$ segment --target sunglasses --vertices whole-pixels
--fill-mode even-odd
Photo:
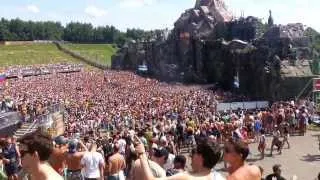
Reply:
[[[31,153],[28,149],[28,147],[27,146],[23,144],[19,144],[19,150],[21,158],[23,158],[26,154]]]
[[[28,151],[20,150],[21,159],[22,158],[27,154],[31,152]]]

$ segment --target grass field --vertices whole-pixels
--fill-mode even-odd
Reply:
[[[113,45],[109,44],[66,44],[65,47],[75,52],[77,52],[81,54],[82,56],[87,57],[91,59],[95,60],[103,64],[109,65],[110,67],[111,63],[111,56],[118,50],[115,48],[111,46]]]
[[[81,63],[80,61],[58,50],[56,46],[52,44],[36,44],[32,45],[11,45],[3,46],[5,45],[0,45],[0,67],[12,66],[17,65],[24,65],[43,64],[60,63],[64,62],[68,62]]]

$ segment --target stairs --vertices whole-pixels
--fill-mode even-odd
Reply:
[[[36,123],[23,123],[21,127],[16,131],[14,135],[18,138],[16,139],[18,139],[27,134],[28,133],[32,132],[37,130],[38,126]]]

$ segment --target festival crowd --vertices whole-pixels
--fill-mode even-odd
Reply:
[[[226,93],[219,90],[214,91],[195,85],[188,85],[170,84],[151,79],[140,77],[130,72],[107,71],[103,72],[94,70],[89,72],[79,72],[67,74],[54,74],[11,80],[1,94],[2,106],[1,111],[15,110],[21,112],[25,121],[36,121],[38,116],[49,112],[48,108],[55,104],[60,104],[64,106],[65,134],[55,138],[53,144],[51,138],[43,132],[37,131],[18,140],[13,137],[8,137],[3,140],[1,157],[5,172],[9,179],[16,179],[26,172],[31,179],[52,179],[56,180],[64,178],[69,180],[82,179],[102,179],[115,180],[130,179],[135,180],[148,179],[212,179],[216,180],[225,179],[222,175],[212,170],[219,161],[225,161],[225,168],[228,173],[226,179],[233,180],[262,180],[263,169],[254,165],[248,165],[244,162],[249,155],[249,143],[258,143],[262,159],[264,158],[266,146],[266,135],[273,136],[271,147],[271,156],[275,147],[278,152],[282,154],[282,149],[285,144],[290,148],[289,138],[291,134],[297,133],[304,134],[306,130],[306,126],[313,111],[313,105],[307,101],[302,102],[275,102],[270,108],[249,110],[226,110],[222,112],[217,112],[217,103],[232,98],[231,93]],[[281,175],[281,166],[276,164],[273,168],[274,174],[267,176],[265,180],[278,179],[284,179]]]

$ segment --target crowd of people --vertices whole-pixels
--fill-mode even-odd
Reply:
[[[217,112],[217,102],[226,100],[231,95],[193,85],[169,84],[152,79],[140,77],[130,72],[123,72],[109,71],[103,72],[94,70],[89,72],[80,72],[69,74],[54,74],[10,80],[2,93],[2,109],[19,110],[25,119],[37,120],[38,116],[47,112],[49,107],[54,104],[60,104],[64,106],[65,134],[55,139],[55,143],[52,147],[48,137],[39,131],[30,136],[23,137],[18,147],[13,139],[8,137],[2,147],[2,157],[6,173],[12,180],[18,177],[19,167],[25,169],[33,178],[52,179],[48,174],[53,174],[53,179],[58,179],[59,175],[71,179],[142,179],[224,179],[223,175],[211,170],[215,165],[223,159],[229,174],[227,179],[261,179],[262,173],[258,167],[246,165],[245,161],[249,153],[248,143],[258,142],[262,160],[264,158],[267,134],[272,135],[271,154],[275,146],[280,154],[285,143],[290,147],[289,139],[290,135],[297,132],[304,134],[309,119],[312,112],[312,104],[307,102],[278,102],[266,109],[242,110],[227,110],[223,112]],[[275,176],[280,176],[277,170],[281,167],[277,165]],[[191,159],[185,156],[191,153]],[[46,165],[47,160],[51,166]],[[185,172],[192,169],[189,174]]]

